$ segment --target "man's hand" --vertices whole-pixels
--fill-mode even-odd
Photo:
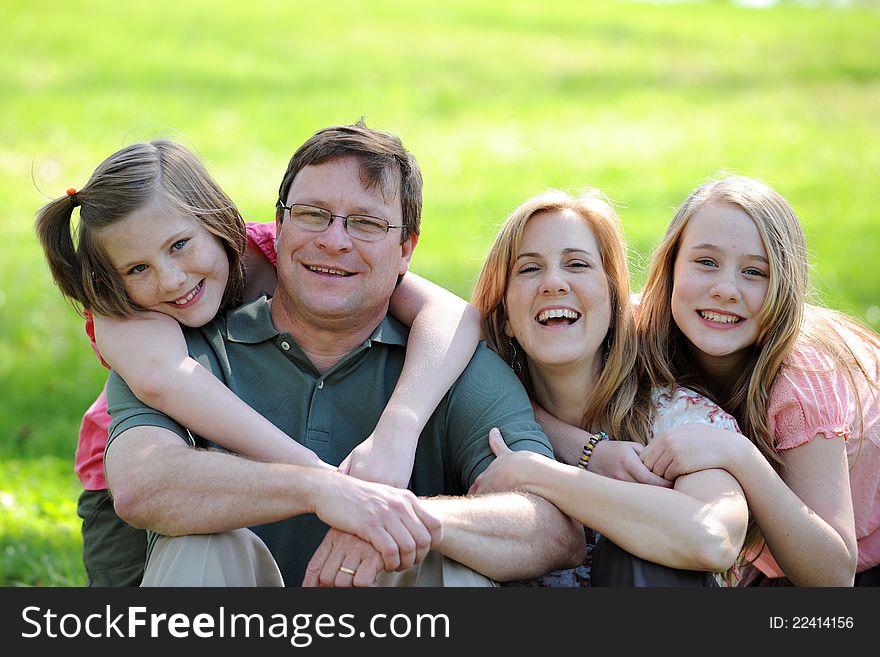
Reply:
[[[373,546],[357,537],[331,528],[315,552],[308,564],[302,584],[303,587],[371,587],[376,585],[377,576],[382,572],[382,557]]]
[[[412,492],[380,484],[362,481],[342,474],[332,473],[331,480],[316,493],[315,514],[325,523],[344,532],[353,534],[370,543],[381,555],[385,569],[391,571],[407,568],[424,558],[430,548],[442,539],[442,526],[440,520],[429,512]]]

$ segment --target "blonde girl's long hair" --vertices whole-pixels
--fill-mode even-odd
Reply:
[[[77,305],[96,314],[114,317],[128,317],[140,310],[126,294],[121,277],[112,265],[98,237],[102,229],[124,219],[131,213],[159,199],[171,209],[190,215],[221,241],[229,261],[229,277],[220,308],[240,304],[244,281],[243,257],[246,247],[246,231],[244,221],[235,205],[208,173],[197,156],[180,144],[162,139],[152,142],[131,144],[112,154],[100,164],[82,188],[55,199],[40,209],[35,219],[35,229],[54,279],[63,295]],[[74,224],[73,213],[79,207],[79,222]]]
[[[809,277],[805,243],[800,223],[790,205],[777,193],[764,183],[747,177],[733,176],[703,184],[689,195],[677,210],[662,240],[653,253],[638,315],[638,331],[640,350],[649,377],[653,385],[670,385],[676,382],[702,392],[736,417],[745,435],[749,436],[769,461],[778,468],[779,462],[768,427],[767,409],[770,389],[785,359],[789,355],[802,328]],[[768,293],[757,318],[759,329],[755,344],[749,348],[744,365],[723,383],[704,381],[700,376],[686,339],[672,317],[671,305],[674,266],[684,232],[691,218],[704,207],[715,203],[733,204],[740,208],[753,220],[767,253],[769,264]]]
[[[646,373],[653,385],[681,384],[703,393],[736,417],[744,435],[750,439],[779,473],[781,465],[769,427],[768,411],[770,391],[781,369],[799,341],[814,345],[825,352],[841,368],[854,392],[860,414],[861,407],[855,377],[863,376],[876,391],[877,382],[850,346],[841,326],[848,328],[863,340],[880,349],[880,336],[843,314],[806,303],[809,293],[809,268],[806,245],[801,225],[791,205],[779,194],[763,182],[743,176],[732,176],[704,183],[689,195],[677,210],[661,242],[653,253],[638,315],[638,339]],[[675,323],[671,310],[674,266],[684,232],[690,220],[699,210],[713,203],[733,204],[743,210],[754,222],[767,253],[769,264],[769,282],[767,295],[757,319],[760,328],[754,345],[750,346],[744,364],[724,382],[708,381],[701,377],[687,340]],[[747,546],[755,546],[761,539],[752,521],[745,541]]]
[[[575,197],[561,190],[551,189],[526,200],[505,219],[483,264],[474,286],[472,301],[482,315],[482,334],[488,345],[507,361],[510,343],[516,348],[516,365],[514,369],[530,396],[534,398],[534,389],[529,372],[527,357],[514,338],[509,341],[503,327],[507,318],[505,298],[514,263],[528,221],[538,213],[565,210],[573,211],[583,218],[596,237],[610,292],[611,322],[604,344],[605,364],[591,398],[586,400],[581,426],[585,431],[597,425],[619,440],[632,440],[645,444],[649,437],[653,414],[650,402],[650,391],[640,386],[637,368],[637,342],[630,298],[630,287],[626,245],[620,221],[609,201],[598,190],[590,189]]]

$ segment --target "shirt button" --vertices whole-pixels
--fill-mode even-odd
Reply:
[[[290,349],[290,344],[286,341],[282,341],[281,344],[282,349],[286,351]]]
[[[324,383],[324,381],[322,380],[320,381],[319,381],[317,385],[317,389],[319,390],[323,389]]]

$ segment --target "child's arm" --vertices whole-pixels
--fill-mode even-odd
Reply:
[[[409,484],[418,438],[440,401],[464,369],[472,356],[479,338],[480,315],[473,306],[447,290],[409,271],[392,296],[390,310],[397,319],[411,327],[403,370],[396,386],[372,434],[343,461],[339,469],[360,478],[404,488]]]
[[[804,444],[779,452],[784,466],[781,477],[750,439],[739,434],[698,424],[687,424],[670,431],[654,440],[643,453],[644,462],[656,472],[665,471],[670,478],[708,468],[725,469],[737,479],[745,493],[750,509],[773,556],[787,578],[798,586],[852,586],[857,560],[857,547],[844,439],[828,439],[820,434]]]
[[[234,452],[257,460],[289,463],[298,465],[331,467],[319,459],[315,453],[296,442],[245,403],[212,374],[189,356],[180,326],[173,318],[160,313],[150,312],[131,319],[95,318],[96,339],[103,357],[122,377],[141,401],[165,413],[193,431]]]

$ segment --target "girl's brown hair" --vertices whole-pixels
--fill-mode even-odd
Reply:
[[[90,312],[111,317],[127,317],[141,309],[126,294],[121,277],[112,265],[99,239],[100,231],[157,199],[169,204],[171,208],[189,214],[220,240],[229,259],[229,278],[220,308],[240,303],[244,281],[243,258],[246,247],[246,231],[243,219],[235,205],[208,173],[197,156],[177,142],[162,139],[128,146],[111,155],[99,165],[83,188],[60,197],[45,205],[37,214],[35,228],[54,279],[63,295]],[[75,207],[79,207],[79,220],[75,226],[72,217]]]

